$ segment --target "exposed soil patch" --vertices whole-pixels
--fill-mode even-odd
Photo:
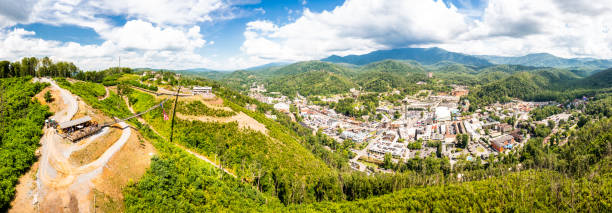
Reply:
[[[181,97],[179,98],[180,100],[185,101],[200,101],[210,108],[226,110],[227,111],[232,111],[232,109],[223,105],[223,99],[216,97],[218,98],[210,99],[206,99],[200,95],[193,95],[195,96]]]
[[[134,129],[128,128],[126,123],[118,123],[123,128],[116,131],[121,135],[117,137],[110,129],[105,129],[101,132],[77,143],[68,142],[51,129],[44,129],[44,134],[41,139],[40,157],[39,162],[35,163],[31,170],[21,177],[17,189],[17,195],[13,202],[11,212],[87,212],[98,211],[119,212],[123,210],[122,197],[122,190],[128,183],[141,177],[149,166],[151,155],[155,152],[152,145],[141,139]],[[53,117],[59,122],[67,121],[88,115],[95,121],[100,122],[113,120],[104,116],[101,112],[92,108],[81,101],[67,91],[60,88],[50,79],[40,79],[52,84],[52,90],[57,90],[62,99],[58,101],[57,111]],[[102,193],[101,205],[113,208],[94,208],[93,198],[96,190]],[[74,165],[76,159],[79,165]],[[100,204],[97,199],[95,204]]]
[[[11,203],[12,208],[8,211],[11,212],[19,213],[22,212],[38,212],[38,205],[33,205],[35,200],[35,196],[37,188],[36,183],[36,173],[38,168],[39,162],[33,164],[29,171],[19,178],[19,182],[16,187],[16,192],[15,199]]]
[[[242,128],[255,130],[267,135],[267,128],[256,120],[250,117],[242,112],[240,112],[234,116],[228,117],[220,117],[204,116],[200,116],[184,115],[177,112],[176,114],[178,118],[191,121],[196,120],[204,122],[218,122],[222,123],[237,122],[240,128]]]
[[[95,205],[96,207],[95,212],[120,212],[124,211],[123,196],[123,190],[129,183],[138,181],[149,167],[151,158],[156,152],[153,146],[148,142],[138,133],[134,131],[122,149],[113,156],[104,168],[102,174],[97,178],[93,180],[95,187],[95,192],[91,194],[90,200],[93,200],[94,193],[96,197]]]
[[[84,101],[80,100],[80,98],[77,98],[78,102],[78,108],[77,112],[72,119],[72,120],[80,118],[85,116],[89,116],[93,119],[91,120],[100,124],[101,124],[105,122],[109,122],[113,121],[113,119],[105,116],[102,112],[98,110],[93,108],[85,103]]]
[[[36,95],[35,94],[35,99],[37,99],[41,104],[49,106],[50,110],[50,111],[54,113],[59,111],[63,105],[63,100],[61,96],[59,91],[57,90],[52,89],[52,87],[48,87],[44,89],[41,92]],[[47,91],[50,91],[51,94],[53,99],[51,102],[47,103],[44,97],[44,96]]]
[[[114,126],[109,128],[108,132],[100,137],[97,137],[91,141],[88,139],[86,139],[79,141],[79,145],[83,145],[87,142],[87,146],[82,149],[72,152],[69,159],[73,165],[78,166],[82,166],[87,164],[93,161],[98,158],[111,146],[121,137],[122,131],[118,126]]]

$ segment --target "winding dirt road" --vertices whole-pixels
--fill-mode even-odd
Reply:
[[[82,148],[90,143],[88,142],[84,145],[79,145],[67,142],[53,129],[49,128],[44,129],[44,134],[41,140],[42,147],[41,152],[40,165],[37,175],[37,184],[38,192],[34,199],[34,203],[38,202],[40,210],[44,212],[89,212],[91,208],[91,202],[89,199],[89,194],[93,186],[92,180],[102,173],[104,167],[108,162],[112,156],[124,146],[131,134],[131,130],[126,123],[118,123],[123,130],[120,138],[112,145],[97,159],[83,166],[75,166],[70,163],[69,157],[71,153]],[[53,81],[49,79],[42,79],[41,81],[50,83],[52,88],[59,91],[64,101],[64,107],[52,117],[59,122],[64,122],[69,120],[78,112],[78,103],[76,97],[66,90],[62,89]],[[86,140],[92,140],[98,137],[104,137],[109,131],[103,130]]]
[[[237,176],[233,173],[225,168],[224,168],[217,164],[212,161],[205,156],[201,155],[186,148],[180,145],[175,143],[176,146],[182,149],[200,159],[210,164],[219,169],[220,169],[229,175],[235,178],[237,178]],[[128,99],[124,96],[124,100],[129,109],[131,113],[136,114],[132,107],[129,103]],[[167,140],[167,139],[157,132],[153,127],[149,125],[150,129],[156,134],[161,137],[165,140]],[[139,115],[137,118],[141,123],[146,124],[148,123],[141,117]]]
[[[110,93],[109,89],[107,89],[109,88],[105,86],[104,89],[105,87],[106,94],[101,98],[98,99],[100,100],[104,100],[109,97]]]

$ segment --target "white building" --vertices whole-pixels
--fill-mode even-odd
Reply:
[[[274,109],[279,111],[282,112],[289,112],[290,108],[291,107],[287,104],[282,102],[280,102],[274,105]]]
[[[448,107],[436,107],[435,112],[436,120],[439,121],[450,121],[451,119],[451,115],[450,111]]]
[[[212,92],[212,87],[204,87],[194,86],[192,90],[194,94],[211,94]]]
[[[399,128],[398,133],[399,131],[400,138],[406,139],[411,141],[412,139],[413,141],[416,135],[416,128],[412,128],[401,127],[403,128]]]

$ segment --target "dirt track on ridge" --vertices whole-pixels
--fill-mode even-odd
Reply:
[[[71,153],[88,145],[89,141],[84,144],[75,144],[65,141],[53,128],[45,128],[41,141],[42,147],[40,148],[41,156],[38,163],[38,169],[36,181],[36,189],[33,189],[32,204],[37,205],[39,210],[43,212],[90,212],[92,205],[89,196],[91,190],[94,186],[92,180],[100,175],[108,162],[126,143],[132,132],[125,123],[118,123],[122,130],[121,137],[110,146],[100,157],[85,165],[81,166],[73,166],[68,159]],[[76,97],[66,90],[62,89],[53,81],[49,79],[41,79],[40,81],[50,83],[53,90],[59,91],[63,105],[60,109],[52,118],[59,122],[63,122],[71,120],[78,110],[78,102]],[[99,137],[104,137],[109,131],[103,130],[85,140],[94,140]]]

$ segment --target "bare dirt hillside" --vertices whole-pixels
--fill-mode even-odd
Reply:
[[[75,143],[70,142],[64,139],[52,128],[45,128],[40,147],[36,153],[40,153],[39,161],[34,164],[30,171],[20,178],[15,199],[9,212],[119,212],[123,210],[122,195],[122,190],[129,182],[138,180],[144,173],[149,166],[151,157],[156,152],[151,144],[144,140],[140,134],[125,123],[120,123],[114,126],[105,128],[94,135]],[[49,79],[41,80],[51,83],[51,87],[42,92],[50,90],[56,99],[53,103],[42,103],[56,106],[49,106],[55,114],[52,118],[61,122],[88,115],[95,121],[105,121],[112,120],[98,111],[93,109],[66,90],[62,89]]]

